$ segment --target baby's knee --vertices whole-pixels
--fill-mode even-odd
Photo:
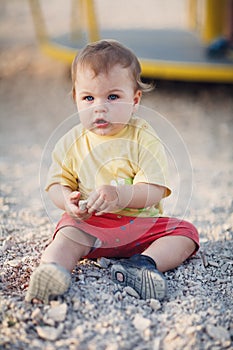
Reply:
[[[187,221],[183,220],[179,223],[179,224],[177,232],[179,235],[184,237],[188,239],[185,241],[187,246],[189,250],[193,248],[194,246],[194,252],[196,252],[199,248],[199,234],[197,228],[191,223]]]
[[[60,229],[57,234],[55,239],[57,238],[64,242],[66,242],[66,245],[71,247],[74,248],[78,246],[80,248],[78,249],[83,248],[84,254],[85,255],[87,255],[95,244],[96,238],[80,230],[75,227],[68,226]]]

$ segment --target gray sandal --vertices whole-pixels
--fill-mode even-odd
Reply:
[[[167,288],[167,284],[165,278],[161,272],[156,269],[156,265],[153,259],[148,256],[144,255],[137,254],[127,259],[120,259],[117,263],[112,266],[111,273],[113,281],[123,286],[129,286],[135,290],[139,295],[143,299],[155,299],[162,300],[166,296]]]

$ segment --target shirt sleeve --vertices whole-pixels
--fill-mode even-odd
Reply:
[[[45,190],[48,191],[50,186],[54,184],[59,184],[70,187],[73,191],[78,189],[78,185],[77,178],[74,171],[73,166],[72,157],[70,157],[72,145],[67,144],[66,139],[62,138],[56,145],[52,154],[52,163],[49,170],[48,174],[47,179]]]
[[[171,192],[169,185],[168,176],[168,163],[166,154],[165,149],[161,141],[155,133],[153,129],[146,124],[140,131],[138,142],[138,146],[139,150],[138,155],[138,170],[134,178],[133,184],[141,182],[153,184],[165,187],[166,189],[164,196],[165,197],[169,196]]]

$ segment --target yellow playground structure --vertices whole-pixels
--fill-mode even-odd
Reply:
[[[220,57],[209,57],[207,54],[207,47],[212,40],[223,35],[224,31],[226,7],[226,0],[187,0],[187,28],[183,29],[163,28],[149,29],[141,27],[120,29],[118,28],[111,29],[102,28],[98,21],[96,9],[99,0],[70,0],[70,28],[59,35],[51,35],[47,28],[45,6],[43,7],[40,0],[29,0],[36,32],[38,40],[42,50],[47,54],[57,59],[70,63],[73,59],[78,50],[90,42],[105,38],[118,40],[133,50],[139,58],[142,68],[142,76],[148,78],[189,81],[233,83],[233,53]],[[148,11],[156,11],[156,0],[151,3],[155,8],[148,8]],[[132,4],[133,6],[134,0],[130,0]],[[65,0],[64,5],[68,4]],[[133,15],[133,11],[129,15]]]

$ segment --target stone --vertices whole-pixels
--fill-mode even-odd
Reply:
[[[161,302],[160,304],[159,300],[154,299],[150,299],[149,306],[155,311],[159,310],[161,307]]]
[[[110,345],[109,343],[105,349],[106,350],[118,350],[119,348],[117,344],[115,343],[111,343]]]
[[[64,327],[64,325],[62,324],[58,324],[60,325],[56,328],[55,327],[43,326],[45,327],[40,326],[36,327],[37,332],[39,336],[43,339],[51,341],[54,341],[58,339],[61,335],[63,331]]]
[[[130,286],[126,286],[124,289],[125,292],[129,295],[134,297],[138,299],[140,299],[140,297],[138,293],[131,287]]]
[[[42,319],[42,314],[40,308],[36,307],[38,308],[34,309],[31,315],[31,317],[33,320],[37,320]]]
[[[67,304],[64,303],[57,306],[55,306],[49,309],[46,316],[48,317],[46,318],[52,319],[54,321],[59,322],[63,322],[65,320],[67,312],[68,307]]]
[[[79,204],[79,209],[83,211],[86,210],[87,202],[89,201],[85,200],[79,200],[78,206]]]
[[[15,244],[13,240],[11,239],[8,239],[4,240],[2,247],[2,251],[4,252],[8,250],[12,249],[12,248],[14,245]]]
[[[72,300],[73,304],[73,309],[74,311],[78,311],[80,309],[81,303],[80,305],[80,300],[77,298]]]
[[[119,290],[115,292],[114,295],[114,299],[117,301],[121,301],[123,298],[122,294]]]
[[[17,267],[17,268],[21,266],[22,262],[21,259],[14,259],[6,261],[6,264],[12,267]]]
[[[210,260],[208,262],[209,265],[217,268],[218,266],[219,268],[219,264],[217,262]]]
[[[146,318],[139,314],[136,314],[133,320],[133,324],[136,329],[143,332],[144,331],[148,328],[149,328],[151,324],[151,320]]]
[[[112,262],[108,259],[104,257],[100,257],[102,258],[97,259],[97,265],[100,267],[105,269],[109,267],[111,263]]]
[[[206,326],[206,331],[209,336],[215,340],[217,340],[221,342],[223,344],[229,343],[230,346],[230,335],[228,331],[224,328],[222,326],[218,326],[210,325],[210,324]]]
[[[152,350],[160,350],[161,339],[158,337],[154,338],[154,339],[152,343]]]
[[[221,270],[224,274],[226,272],[230,265],[230,263],[228,262],[226,263],[225,263],[221,266]]]

